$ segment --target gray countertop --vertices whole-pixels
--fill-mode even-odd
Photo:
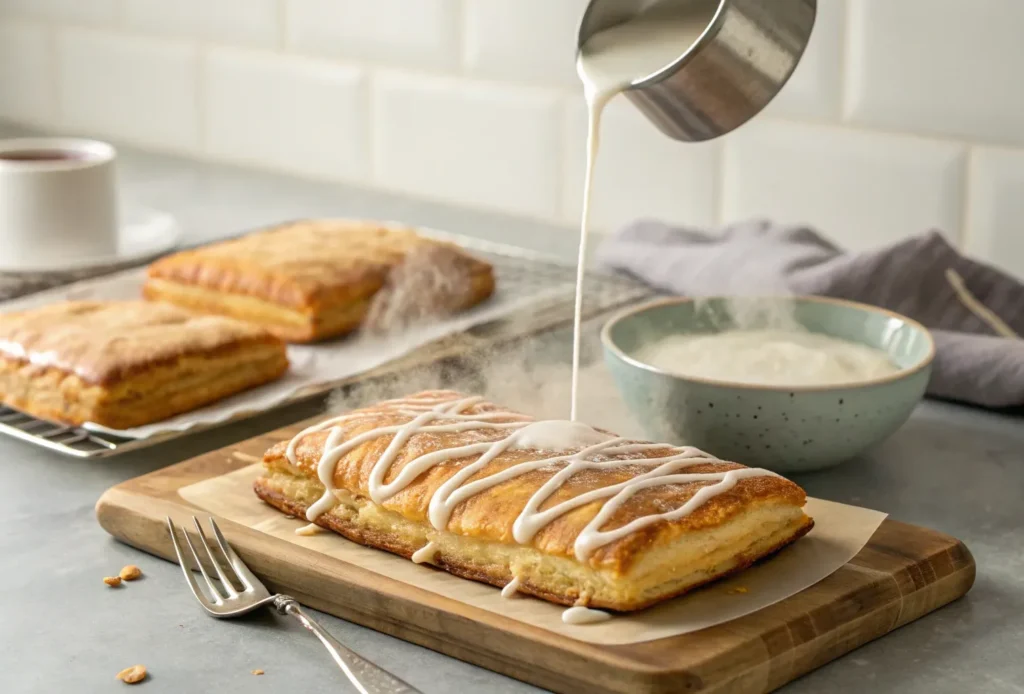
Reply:
[[[216,622],[203,615],[184,586],[178,567],[112,541],[96,523],[92,506],[103,491],[118,482],[317,413],[322,404],[315,401],[106,461],[75,461],[0,437],[0,692],[101,692],[119,686],[113,676],[122,668],[141,662],[151,671],[145,692],[349,691],[319,644],[294,624],[266,613],[243,621]],[[1023,418],[926,401],[903,428],[870,455],[833,470],[795,478],[813,495],[878,508],[898,519],[938,529],[964,540],[976,558],[979,578],[969,596],[817,670],[785,688],[785,692],[1024,692],[1024,432]],[[572,259],[577,236],[546,225],[359,190],[124,150],[121,168],[124,192],[129,198],[176,214],[192,243],[283,219],[321,214],[391,218],[533,247]],[[428,693],[459,690],[481,694],[538,691],[519,682],[329,616],[322,616],[324,625],[343,642]],[[524,358],[551,367],[568,380],[569,334],[563,329],[538,342]],[[584,374],[587,402],[617,403],[618,397],[597,363]],[[114,591],[101,581],[131,562],[143,568],[145,578]],[[613,425],[623,414],[612,406],[600,412],[601,425]]]

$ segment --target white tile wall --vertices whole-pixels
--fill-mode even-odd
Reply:
[[[67,29],[59,32],[57,39],[59,105],[64,123],[71,128],[97,134],[106,133],[125,140],[180,150],[196,150],[200,141],[198,106],[198,51],[193,44],[127,36],[110,32],[80,29]]]
[[[409,66],[415,68],[443,69],[457,67],[460,53],[459,36],[460,19],[456,0],[294,0],[283,0],[286,4],[286,23],[289,48],[301,53],[310,53]]]
[[[937,133],[984,141],[1007,142],[1024,146],[1024,91],[1021,87],[1021,31],[1024,26],[1024,1],[1007,0],[856,0],[851,2],[848,101],[848,114],[856,122],[919,132]]]
[[[263,165],[330,178],[364,180],[369,173],[367,120],[366,113],[367,90],[364,72],[357,68],[303,58],[285,57],[271,53],[226,49],[209,52],[205,70],[204,99],[207,111],[206,146],[209,152],[220,158]]]
[[[579,19],[588,4],[587,0],[514,0],[466,0],[465,41],[466,68],[477,76],[560,84],[574,87],[579,84],[575,68],[576,37]]]
[[[724,217],[730,219],[761,217],[818,225],[842,246],[858,249],[892,242],[902,237],[938,227],[957,239],[961,227],[967,148],[959,144],[801,124],[758,122],[739,130],[725,144]]]
[[[118,0],[0,0],[0,12],[11,14],[35,17],[73,23],[103,24],[110,25],[118,20]]]
[[[195,37],[210,41],[266,47],[276,47],[282,38],[280,30],[280,3],[276,0],[124,0],[124,24],[129,30],[183,37]]]
[[[560,190],[559,169],[551,164],[559,158],[562,95],[537,88],[509,88],[445,78],[394,73],[379,75],[374,81],[375,175],[379,184],[417,194],[483,206],[498,207],[524,214],[548,217],[557,216]]]
[[[50,31],[45,25],[24,21],[0,21],[0,118],[50,123],[55,115],[55,95],[52,79],[52,56]]]
[[[1003,270],[1024,277],[1024,151],[1006,149],[984,148],[974,152],[971,164],[972,170],[969,225],[970,231],[967,236],[966,247],[969,252],[986,259]]]
[[[572,233],[578,222],[584,151],[584,118],[573,62],[576,28],[585,0],[0,0],[0,118],[331,179],[339,179],[560,222]],[[1024,237],[1015,221],[1024,217],[1024,88],[1020,88],[1023,0],[820,0],[817,26],[803,61],[777,101],[755,122],[710,146],[683,145],[662,137],[621,98],[608,112],[594,208],[595,225],[607,230],[639,217],[659,217],[685,224],[713,226],[743,217],[770,215],[783,222],[810,222],[846,246],[862,248],[937,226],[977,256],[1024,275]]]

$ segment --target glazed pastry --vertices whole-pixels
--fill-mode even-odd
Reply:
[[[280,377],[288,367],[284,342],[254,325],[221,317],[195,316],[175,306],[144,302],[82,302],[57,303],[38,309],[0,315],[0,399],[4,404],[42,418],[76,425],[91,422],[115,429],[124,429],[159,421]]]
[[[490,264],[471,256],[458,247],[422,236],[409,229],[398,229],[368,222],[322,220],[295,222],[228,241],[174,254],[151,264],[143,291],[147,299],[171,302],[190,309],[234,317],[256,323],[289,342],[311,342],[356,331],[369,311],[373,297],[385,286],[392,271],[401,266],[406,257],[428,248],[443,248],[460,259],[457,291],[444,290],[433,299],[437,315],[470,307],[492,295],[495,280]],[[430,306],[430,295],[421,298]]]
[[[641,609],[741,569],[808,533],[814,522],[803,511],[806,495],[799,486],[770,472],[721,461],[698,450],[622,439],[579,423],[535,420],[474,397],[447,391],[431,391],[328,419],[271,448],[264,456],[265,471],[255,483],[256,495],[285,514],[300,516],[359,543],[432,564],[451,573],[559,603],[624,611]]]

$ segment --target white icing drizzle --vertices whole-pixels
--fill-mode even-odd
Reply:
[[[312,536],[324,532],[324,529],[314,523],[310,523],[301,527],[300,527],[295,530],[295,535],[306,536]]]
[[[508,599],[515,597],[516,594],[520,585],[520,579],[517,577],[512,577],[514,578],[501,589],[501,597]]]
[[[512,448],[522,450],[567,450],[584,447],[604,442],[614,438],[587,425],[578,422],[559,420],[535,421],[523,428],[518,434]]]
[[[378,505],[400,492],[422,474],[449,460],[478,456],[439,487],[429,500],[428,517],[434,529],[445,530],[455,507],[478,493],[531,471],[550,467],[554,474],[531,496],[513,524],[513,538],[520,544],[529,544],[537,533],[560,516],[588,503],[603,501],[603,506],[577,537],[573,550],[577,559],[585,562],[597,549],[659,521],[683,518],[717,495],[726,492],[743,479],[775,474],[763,469],[742,468],[722,472],[689,474],[680,471],[693,465],[720,461],[696,448],[634,442],[603,434],[575,422],[534,422],[524,415],[503,411],[463,414],[484,399],[478,396],[457,399],[451,394],[442,397],[387,401],[381,408],[410,419],[406,423],[375,428],[345,440],[346,424],[380,416],[380,411],[358,412],[330,419],[304,430],[289,443],[286,455],[294,465],[297,445],[306,434],[330,429],[316,470],[326,492],[308,510],[307,519],[311,521],[336,504],[334,474],[337,463],[345,454],[366,442],[388,434],[394,436],[369,473],[369,495]],[[678,509],[637,518],[620,528],[604,531],[600,529],[635,493],[653,486],[711,481]],[[416,434],[468,431],[508,431],[507,435],[495,441],[474,443],[424,454],[406,462],[399,474],[390,483],[383,482],[402,448]],[[586,492],[541,510],[545,502],[574,475],[587,470],[628,466],[653,468],[626,481]],[[540,460],[522,462],[472,482],[467,481],[505,451],[515,447],[535,447],[541,442],[553,455]],[[670,454],[652,458],[607,458],[641,453],[660,449]],[[432,542],[412,556],[426,556]]]
[[[428,541],[428,543],[419,549],[415,551],[411,557],[412,561],[418,564],[423,563],[433,563],[434,559],[439,548],[432,541]]]
[[[568,608],[562,612],[562,619],[563,623],[575,625],[580,625],[594,623],[604,621],[612,618],[609,613],[593,609],[583,606],[578,605]]]

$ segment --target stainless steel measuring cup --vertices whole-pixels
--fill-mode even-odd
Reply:
[[[808,43],[816,16],[817,0],[718,0],[714,15],[700,38],[674,61],[653,74],[639,76],[624,93],[664,134],[681,141],[706,141],[732,131],[759,113],[782,88],[796,67]],[[578,33],[577,51],[596,33],[627,21],[656,5],[703,1],[699,0],[592,0],[584,13]]]

